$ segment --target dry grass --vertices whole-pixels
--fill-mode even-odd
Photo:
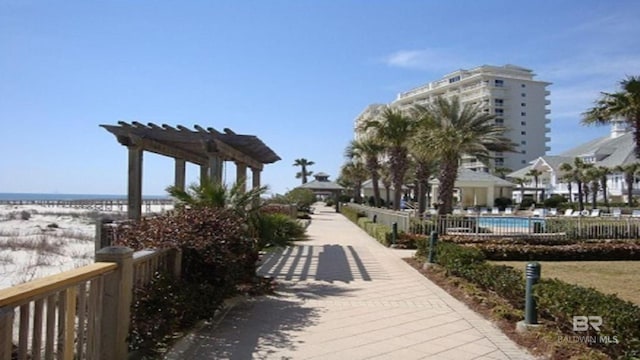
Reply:
[[[640,261],[592,261],[570,262],[549,262],[541,261],[541,273],[543,278],[556,278],[566,282],[596,289],[604,293],[611,294],[616,294],[621,298],[635,303],[640,305]],[[503,264],[524,271],[527,262],[507,261],[503,262],[493,262],[491,263]]]

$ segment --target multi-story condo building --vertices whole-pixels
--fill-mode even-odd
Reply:
[[[483,65],[470,70],[461,69],[446,75],[441,79],[399,94],[390,105],[402,108],[407,108],[415,104],[425,104],[440,96],[445,97],[457,96],[462,103],[480,104],[483,110],[495,115],[495,122],[505,126],[508,130],[504,135],[517,145],[516,152],[494,153],[489,167],[519,169],[526,165],[532,160],[542,156],[550,149],[546,144],[551,140],[548,136],[550,119],[546,117],[550,112],[546,107],[551,102],[545,98],[550,94],[546,88],[550,83],[533,79],[535,75],[531,70],[512,65],[496,66]],[[361,135],[357,126],[373,116],[377,116],[384,105],[370,105],[356,120],[356,139]],[[486,166],[472,157],[464,157],[461,165],[466,168],[488,170]]]
[[[373,131],[372,129],[366,130],[364,129],[365,125],[368,121],[376,120],[381,116],[384,109],[386,105],[382,104],[371,104],[355,119],[354,126],[354,136],[355,140],[361,140],[369,135]]]

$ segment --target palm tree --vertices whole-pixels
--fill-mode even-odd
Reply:
[[[612,173],[611,169],[605,166],[598,166],[597,169],[599,177],[600,188],[602,192],[603,196],[603,201],[606,208],[609,209],[608,193],[607,188],[607,184],[608,176]]]
[[[245,186],[243,182],[238,182],[234,184],[229,188],[225,185],[205,178],[200,184],[192,184],[185,190],[175,186],[169,186],[166,190],[170,196],[174,198],[180,207],[206,207],[231,208],[242,216],[247,215],[248,211],[255,211],[256,207],[255,204],[259,204],[260,197],[267,191],[268,187],[253,188],[249,190],[245,190]]]
[[[591,124],[602,125],[621,120],[625,122],[633,129],[635,144],[635,156],[640,158],[640,76],[628,76],[626,79],[619,82],[622,91],[611,93],[602,92],[600,98],[595,101],[595,106],[584,113],[582,123],[589,125]]]
[[[640,170],[640,163],[629,163],[631,164],[621,165],[616,167],[614,171],[622,172],[624,175],[625,183],[627,187],[627,198],[629,207],[633,206],[634,201],[633,200],[633,188],[635,181],[635,176]]]
[[[378,120],[370,120],[365,123],[365,130],[373,129],[376,139],[385,146],[389,159],[389,163],[394,190],[394,209],[399,210],[401,201],[404,178],[409,164],[408,155],[408,143],[415,128],[415,121],[400,110],[396,108],[386,107],[382,114],[382,119]]]
[[[529,179],[527,178],[521,178],[515,177],[510,180],[520,188],[521,196],[521,203],[524,198],[524,189],[526,188],[523,186],[529,182]]]
[[[440,190],[438,196],[438,201],[441,205],[438,210],[440,215],[452,213],[454,185],[457,176],[459,163],[463,155],[474,156],[485,163],[490,157],[490,151],[513,151],[514,145],[504,135],[506,128],[493,122],[494,116],[484,112],[479,105],[466,104],[462,105],[456,96],[450,100],[440,97],[433,102],[425,106],[416,105],[414,109],[420,120],[421,127],[417,135],[418,141],[425,150],[441,161],[438,179],[440,183]]]
[[[300,166],[301,170],[301,171],[296,174],[296,178],[301,178],[302,180],[302,184],[303,184],[307,183],[307,177],[312,175],[314,173],[311,171],[307,171],[307,167],[314,165],[315,163],[304,158],[300,158],[295,160],[293,166]]]
[[[569,163],[564,163],[560,165],[560,170],[566,173],[565,178],[577,184],[578,192],[579,209],[580,211],[584,210],[584,197],[585,190],[583,186],[584,182],[584,169],[586,168],[586,164],[584,162],[581,158],[575,157],[573,165]],[[571,192],[570,195],[571,198]]]
[[[589,184],[591,195],[592,209],[597,208],[597,197],[598,193],[601,189],[602,171],[597,167],[591,167],[585,170],[585,179]]]
[[[342,166],[341,171],[341,178],[346,180],[353,184],[354,198],[355,203],[361,203],[362,201],[361,194],[362,184],[367,178],[368,174],[367,170],[362,163],[358,162],[348,162]]]
[[[525,175],[527,176],[531,176],[534,180],[534,197],[536,204],[539,200],[538,195],[538,192],[539,176],[543,174],[541,171],[536,169],[532,168]]]
[[[360,140],[353,140],[347,148],[345,152],[345,156],[350,159],[357,159],[364,162],[365,166],[369,173],[372,182],[374,201],[374,206],[379,207],[380,205],[380,195],[379,182],[380,176],[379,171],[380,167],[379,158],[384,150],[384,146],[374,138],[367,138]]]
[[[412,141],[410,149],[412,159],[414,160],[416,186],[418,201],[418,213],[422,214],[426,211],[427,201],[427,191],[429,187],[429,181],[431,177],[437,170],[437,163],[435,158],[428,152],[424,152],[419,143]]]
[[[388,164],[384,164],[384,166],[381,166],[381,181],[385,190],[385,205],[388,209],[390,205],[390,190],[392,183],[392,175],[389,166],[386,165]]]
[[[509,168],[503,167],[495,167],[492,172],[493,172],[494,175],[503,179],[505,179],[507,174],[508,174],[514,171],[513,170]]]

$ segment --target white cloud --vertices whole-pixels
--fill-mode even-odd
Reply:
[[[394,67],[441,72],[450,72],[468,66],[468,63],[456,55],[446,51],[431,49],[422,49],[420,50],[401,50],[384,57],[383,62],[389,66]]]

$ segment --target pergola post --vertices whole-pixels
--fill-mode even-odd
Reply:
[[[260,177],[261,171],[261,169],[252,168],[252,187],[255,189],[259,188],[261,183]]]
[[[201,185],[205,182],[209,181],[209,167],[206,165],[201,165],[200,168],[200,181]]]
[[[215,155],[209,155],[208,161],[209,179],[214,182],[218,183],[222,183],[222,179],[223,161],[219,156]]]
[[[253,168],[252,169],[252,188],[255,189],[261,188],[260,187],[261,182],[260,177],[261,173],[261,169]],[[256,198],[254,205],[255,207],[259,206],[259,198]]]
[[[176,158],[175,161],[175,175],[174,186],[179,189],[184,190],[185,188],[185,184],[186,164],[185,160]]]
[[[128,218],[134,220],[140,220],[142,208],[142,175],[143,153],[142,147],[132,145],[128,147],[128,204]]]
[[[246,190],[247,167],[247,165],[243,163],[239,162],[236,162],[236,182],[240,187],[240,191],[244,193]]]

